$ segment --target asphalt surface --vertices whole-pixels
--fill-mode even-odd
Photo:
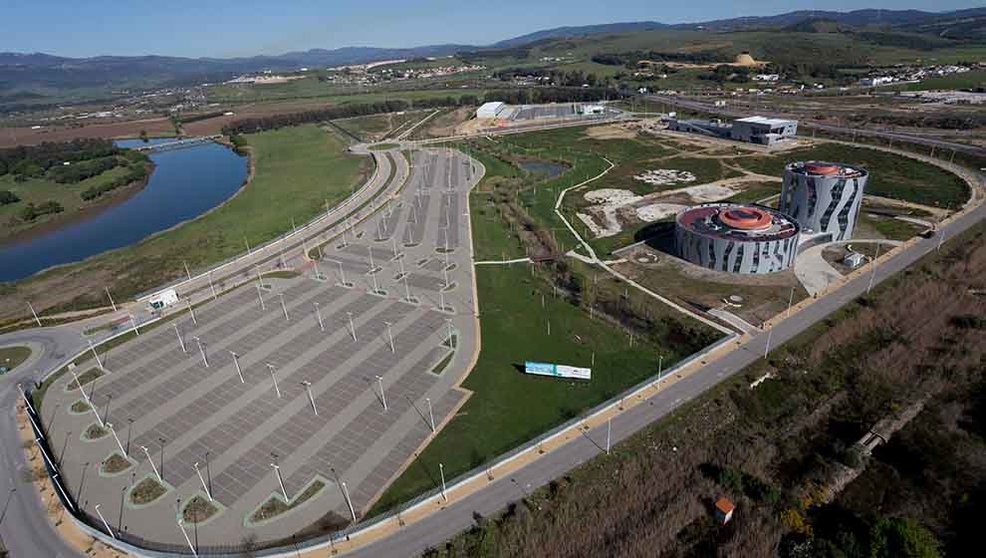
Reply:
[[[595,436],[595,441],[582,437],[546,454],[510,477],[496,479],[484,489],[449,504],[421,521],[407,525],[395,534],[347,554],[351,556],[382,558],[397,558],[416,555],[443,542],[474,525],[474,515],[491,516],[536,489],[601,453],[600,446],[605,433],[590,431],[589,438]],[[618,442],[667,415],[677,407],[701,394],[719,382],[737,373],[764,355],[768,334],[763,331],[743,345],[657,393],[644,404],[629,408],[612,421],[612,441]],[[774,326],[770,336],[771,346],[775,347],[792,338],[866,292],[870,279],[869,274],[862,274]],[[877,267],[874,283],[878,283],[908,267],[937,247],[938,238],[921,240],[884,261]],[[981,205],[942,228],[947,238],[952,238],[986,218],[986,206]]]

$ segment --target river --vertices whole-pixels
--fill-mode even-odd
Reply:
[[[151,153],[150,157],[156,166],[144,188],[124,200],[60,227],[14,242],[0,245],[0,281],[10,281],[24,278],[52,266],[79,261],[106,251],[132,245],[153,234],[200,215],[228,200],[242,185],[248,173],[247,159],[220,144],[210,143],[193,147]],[[139,140],[121,140],[116,143],[123,147],[134,147],[144,144]],[[172,141],[169,137],[152,140],[152,142]]]

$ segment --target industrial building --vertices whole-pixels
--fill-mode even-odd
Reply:
[[[732,125],[730,132],[730,138],[735,140],[766,145],[772,145],[776,143],[796,136],[798,122],[793,120],[769,118],[758,116],[752,116],[735,120]]]
[[[502,102],[486,102],[479,107],[476,112],[476,118],[495,118],[507,105]]]
[[[694,264],[717,271],[742,274],[763,274],[777,272],[788,268],[793,264],[797,251],[800,228],[797,223],[782,213],[767,207],[726,203],[710,203],[691,207],[679,213],[676,219],[675,241],[676,249],[680,257]]]
[[[865,170],[839,163],[810,161],[790,163],[786,166],[778,209],[783,213],[791,216],[801,227],[805,233],[827,236],[829,241],[847,240],[851,238],[860,208],[868,175]]]
[[[798,122],[794,120],[766,118],[759,116],[752,116],[735,120],[730,124],[717,119],[710,120],[692,119],[683,120],[673,119],[669,120],[669,129],[673,131],[681,131],[701,134],[715,137],[765,145],[773,145],[779,142],[796,137]]]

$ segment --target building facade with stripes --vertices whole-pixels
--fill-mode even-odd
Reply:
[[[797,252],[799,228],[798,224],[786,215],[767,207],[725,203],[708,203],[682,210],[676,217],[675,244],[678,255],[683,259],[697,265],[720,272],[744,274],[766,274],[785,270],[793,264]]]
[[[786,166],[778,209],[783,213],[792,217],[804,231],[816,234],[830,234],[832,242],[851,239],[859,212],[868,175],[866,170],[839,163],[811,161],[790,163]]]

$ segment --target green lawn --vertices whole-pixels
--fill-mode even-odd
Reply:
[[[658,367],[658,354],[663,354],[665,367],[704,345],[704,340],[696,339],[693,346],[635,342],[631,349],[627,334],[602,319],[591,320],[583,310],[549,294],[545,298],[546,309],[541,307],[542,290],[526,265],[477,267],[481,322],[482,348],[478,362],[462,386],[475,392],[451,423],[442,430],[401,477],[391,485],[371,511],[371,515],[385,510],[437,485],[439,463],[443,463],[447,480],[466,472],[499,455],[655,374]],[[525,359],[592,367],[592,381],[563,380],[526,375],[521,372]],[[547,322],[551,320],[551,335],[547,334]],[[596,365],[591,366],[593,351]]]
[[[6,368],[8,372],[11,371],[24,362],[30,356],[31,351],[28,347],[20,346],[0,348],[0,367]]]
[[[775,155],[735,158],[733,162],[751,171],[777,176],[782,176],[784,166],[787,162],[801,160],[824,160],[841,162],[863,166],[871,173],[864,193],[938,207],[957,208],[969,198],[968,186],[961,178],[935,166],[910,158],[865,147],[824,143],[808,148],[798,149]]]
[[[333,123],[364,141],[379,141],[391,135],[396,131],[398,133],[428,115],[430,111],[423,110],[379,114],[334,120]]]
[[[101,286],[108,286],[118,301],[183,275],[183,260],[195,271],[243,252],[245,239],[256,246],[290,230],[293,222],[300,225],[324,210],[325,204],[334,205],[349,195],[369,174],[372,164],[371,158],[348,154],[345,141],[336,133],[311,124],[258,133],[245,136],[251,149],[256,171],[251,183],[221,206],[201,217],[129,247],[102,254],[79,263],[53,269],[22,281],[5,284],[5,293],[26,298],[68,281],[91,280],[101,282],[89,289],[90,293],[45,309],[85,308],[105,304]]]

